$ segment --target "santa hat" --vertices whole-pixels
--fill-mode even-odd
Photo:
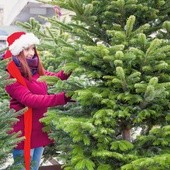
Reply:
[[[24,49],[30,46],[31,45],[35,45],[39,44],[39,39],[32,33],[18,32],[14,32],[14,33],[10,35],[7,39],[9,49],[12,55],[16,56],[17,55]]]

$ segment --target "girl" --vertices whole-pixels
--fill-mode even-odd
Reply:
[[[70,76],[61,71],[57,73],[52,73],[44,70],[43,66],[37,53],[35,45],[39,44],[39,39],[35,35],[31,33],[20,32],[16,32],[11,34],[7,39],[9,49],[6,53],[5,58],[12,56],[12,62],[8,65],[7,69],[11,77],[18,79],[15,83],[6,86],[6,90],[11,98],[10,103],[10,108],[14,109],[17,111],[25,107],[29,107],[28,112],[18,117],[19,121],[13,125],[13,132],[21,131],[21,135],[26,137],[26,139],[18,144],[16,148],[14,148],[13,153],[14,163],[18,163],[16,158],[19,157],[25,158],[25,166],[26,170],[30,170],[30,159],[33,163],[32,170],[38,170],[43,152],[45,146],[50,144],[53,142],[48,138],[48,134],[42,130],[44,125],[39,121],[44,115],[47,111],[48,107],[51,107],[59,105],[65,105],[71,99],[68,97],[66,97],[64,92],[56,94],[47,94],[47,84],[44,82],[40,82],[36,80],[43,75],[56,76],[63,80],[65,80]]]

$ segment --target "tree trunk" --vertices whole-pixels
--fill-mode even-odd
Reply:
[[[131,142],[131,129],[127,127],[125,127],[122,131],[122,135],[123,139],[128,141]]]

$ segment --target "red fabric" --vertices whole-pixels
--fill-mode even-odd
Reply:
[[[47,84],[44,82],[37,81],[40,75],[36,74],[32,76],[32,81],[30,81],[24,78],[27,85],[27,87],[24,86],[18,82],[13,83],[7,86],[6,85],[6,90],[8,94],[9,94],[11,98],[10,103],[10,108],[12,108],[16,110],[17,111],[22,109],[26,106],[32,108],[32,116],[33,122],[32,127],[31,144],[31,148],[34,148],[49,145],[52,141],[48,139],[48,134],[42,131],[43,127],[44,127],[40,120],[44,115],[47,111],[47,108],[59,105],[63,105],[67,103],[65,99],[65,93],[63,92],[49,95],[47,91]],[[21,131],[21,136],[25,135],[24,134],[24,115],[22,115],[18,117],[19,121],[13,125],[13,131],[10,133]],[[17,149],[23,149],[24,147],[24,142],[20,142],[16,148]]]
[[[37,82],[38,75],[34,75],[32,80],[31,82],[27,81],[26,80],[27,86],[29,88],[27,88],[19,83],[17,82],[6,86],[6,90],[7,92],[10,96],[12,98],[10,102],[10,106],[16,110],[20,110],[26,106],[32,108],[34,113],[33,114],[34,118],[38,120],[39,118],[43,117],[43,115],[47,110],[48,107],[54,107],[52,106],[62,105],[66,104],[65,100],[65,96],[64,92],[62,92],[55,94],[50,94],[52,95],[47,94],[47,86],[44,85],[47,85],[43,82]],[[18,127],[21,131],[21,127],[20,126],[23,126],[23,125],[18,122],[20,122],[19,120],[16,124],[16,125],[20,125]],[[39,139],[31,139],[33,140],[37,140],[41,145],[41,141],[39,141]],[[35,130],[38,128],[35,123]],[[19,118],[21,120],[22,118],[22,114]]]
[[[24,129],[25,129],[24,133],[25,137],[24,146],[24,156],[25,166],[26,170],[30,170],[30,159],[31,161],[30,154],[30,140],[32,128],[32,109],[30,108],[28,108],[28,112],[27,110],[24,114]],[[19,70],[13,61],[12,61],[8,64],[7,69],[12,77],[16,78],[18,82],[22,84],[23,86],[27,87],[25,82]]]
[[[8,50],[7,50],[4,56],[4,59],[9,58],[12,56],[11,52]]]
[[[12,34],[7,38],[8,46],[12,45],[15,40],[19,39],[21,35],[25,34],[25,32],[16,32]]]
[[[30,170],[30,164],[31,160],[30,156],[31,144],[31,140],[32,124],[32,110],[30,107],[24,114],[24,132],[26,139],[24,145],[24,154],[25,166],[26,170]]]

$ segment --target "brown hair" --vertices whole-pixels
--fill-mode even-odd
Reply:
[[[28,65],[25,57],[23,53],[23,50],[17,57],[21,64],[21,68],[23,76],[27,78],[29,79],[27,80],[31,80],[32,78],[32,74],[30,69]],[[42,76],[46,73],[44,73],[44,68],[40,59],[38,56],[36,49],[35,50],[35,56],[36,54],[39,59],[38,66],[38,70],[37,70],[39,75]]]

